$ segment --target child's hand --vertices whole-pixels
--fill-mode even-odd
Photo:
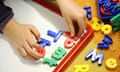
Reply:
[[[86,28],[86,11],[85,13],[84,9],[80,8],[80,6],[76,4],[73,0],[57,0],[59,6],[63,16],[67,22],[69,28],[71,32],[72,36],[75,35],[79,36],[83,33],[85,28]]]
[[[39,44],[37,44],[37,42],[40,38],[40,34],[39,33],[34,26],[30,25],[17,24],[12,18],[8,23],[3,29],[3,31],[2,29],[3,33],[10,42],[18,51],[22,56],[28,58],[37,59],[41,58],[41,55],[37,53],[37,52],[32,49],[35,48],[41,48]]]

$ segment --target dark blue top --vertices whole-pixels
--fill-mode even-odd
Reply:
[[[2,29],[13,16],[13,13],[11,8],[5,5],[3,1],[5,0],[0,0],[0,32]]]

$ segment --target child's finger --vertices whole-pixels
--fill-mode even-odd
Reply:
[[[27,55],[27,54],[24,48],[20,48],[20,54],[24,57],[28,56]]]
[[[75,34],[75,32],[72,20],[68,19],[67,22],[68,22],[68,26],[70,30],[71,34],[71,36],[74,36]]]
[[[79,36],[84,32],[85,26],[85,21],[83,20],[78,20],[79,32],[78,31],[77,36]]]
[[[33,39],[35,38],[31,35],[29,35],[27,41],[31,48],[41,48],[41,46],[36,42],[37,41]]]
[[[83,9],[81,11],[83,16],[86,17],[87,12]]]
[[[24,48],[26,49],[27,53],[35,59],[37,59],[41,58],[41,55],[36,52],[32,49],[28,43],[29,42],[25,42]]]
[[[35,26],[30,25],[31,31],[34,35],[37,40],[41,39],[40,38],[40,34],[38,30],[37,30]]]

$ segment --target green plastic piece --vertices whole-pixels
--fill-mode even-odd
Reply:
[[[119,23],[120,25],[120,13],[118,14],[109,20],[114,24],[115,23]]]
[[[51,66],[56,66],[57,65],[57,61],[53,59],[45,58],[43,59],[43,63],[47,64]]]
[[[118,4],[114,6],[115,9],[120,8],[120,5]]]
[[[120,27],[114,27],[113,30],[115,32],[119,31],[120,29]]]
[[[52,58],[57,59],[55,60],[60,60],[66,53],[65,49],[64,49],[60,47],[58,47],[57,50],[54,51],[56,52],[52,53]]]
[[[111,23],[113,23],[115,27],[113,29],[114,32],[116,32],[120,30],[120,13],[118,14],[117,15],[110,19]]]

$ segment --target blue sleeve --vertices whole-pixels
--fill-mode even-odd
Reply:
[[[0,0],[0,32],[2,30],[7,23],[13,16],[13,14],[12,9],[4,4],[3,0]]]

